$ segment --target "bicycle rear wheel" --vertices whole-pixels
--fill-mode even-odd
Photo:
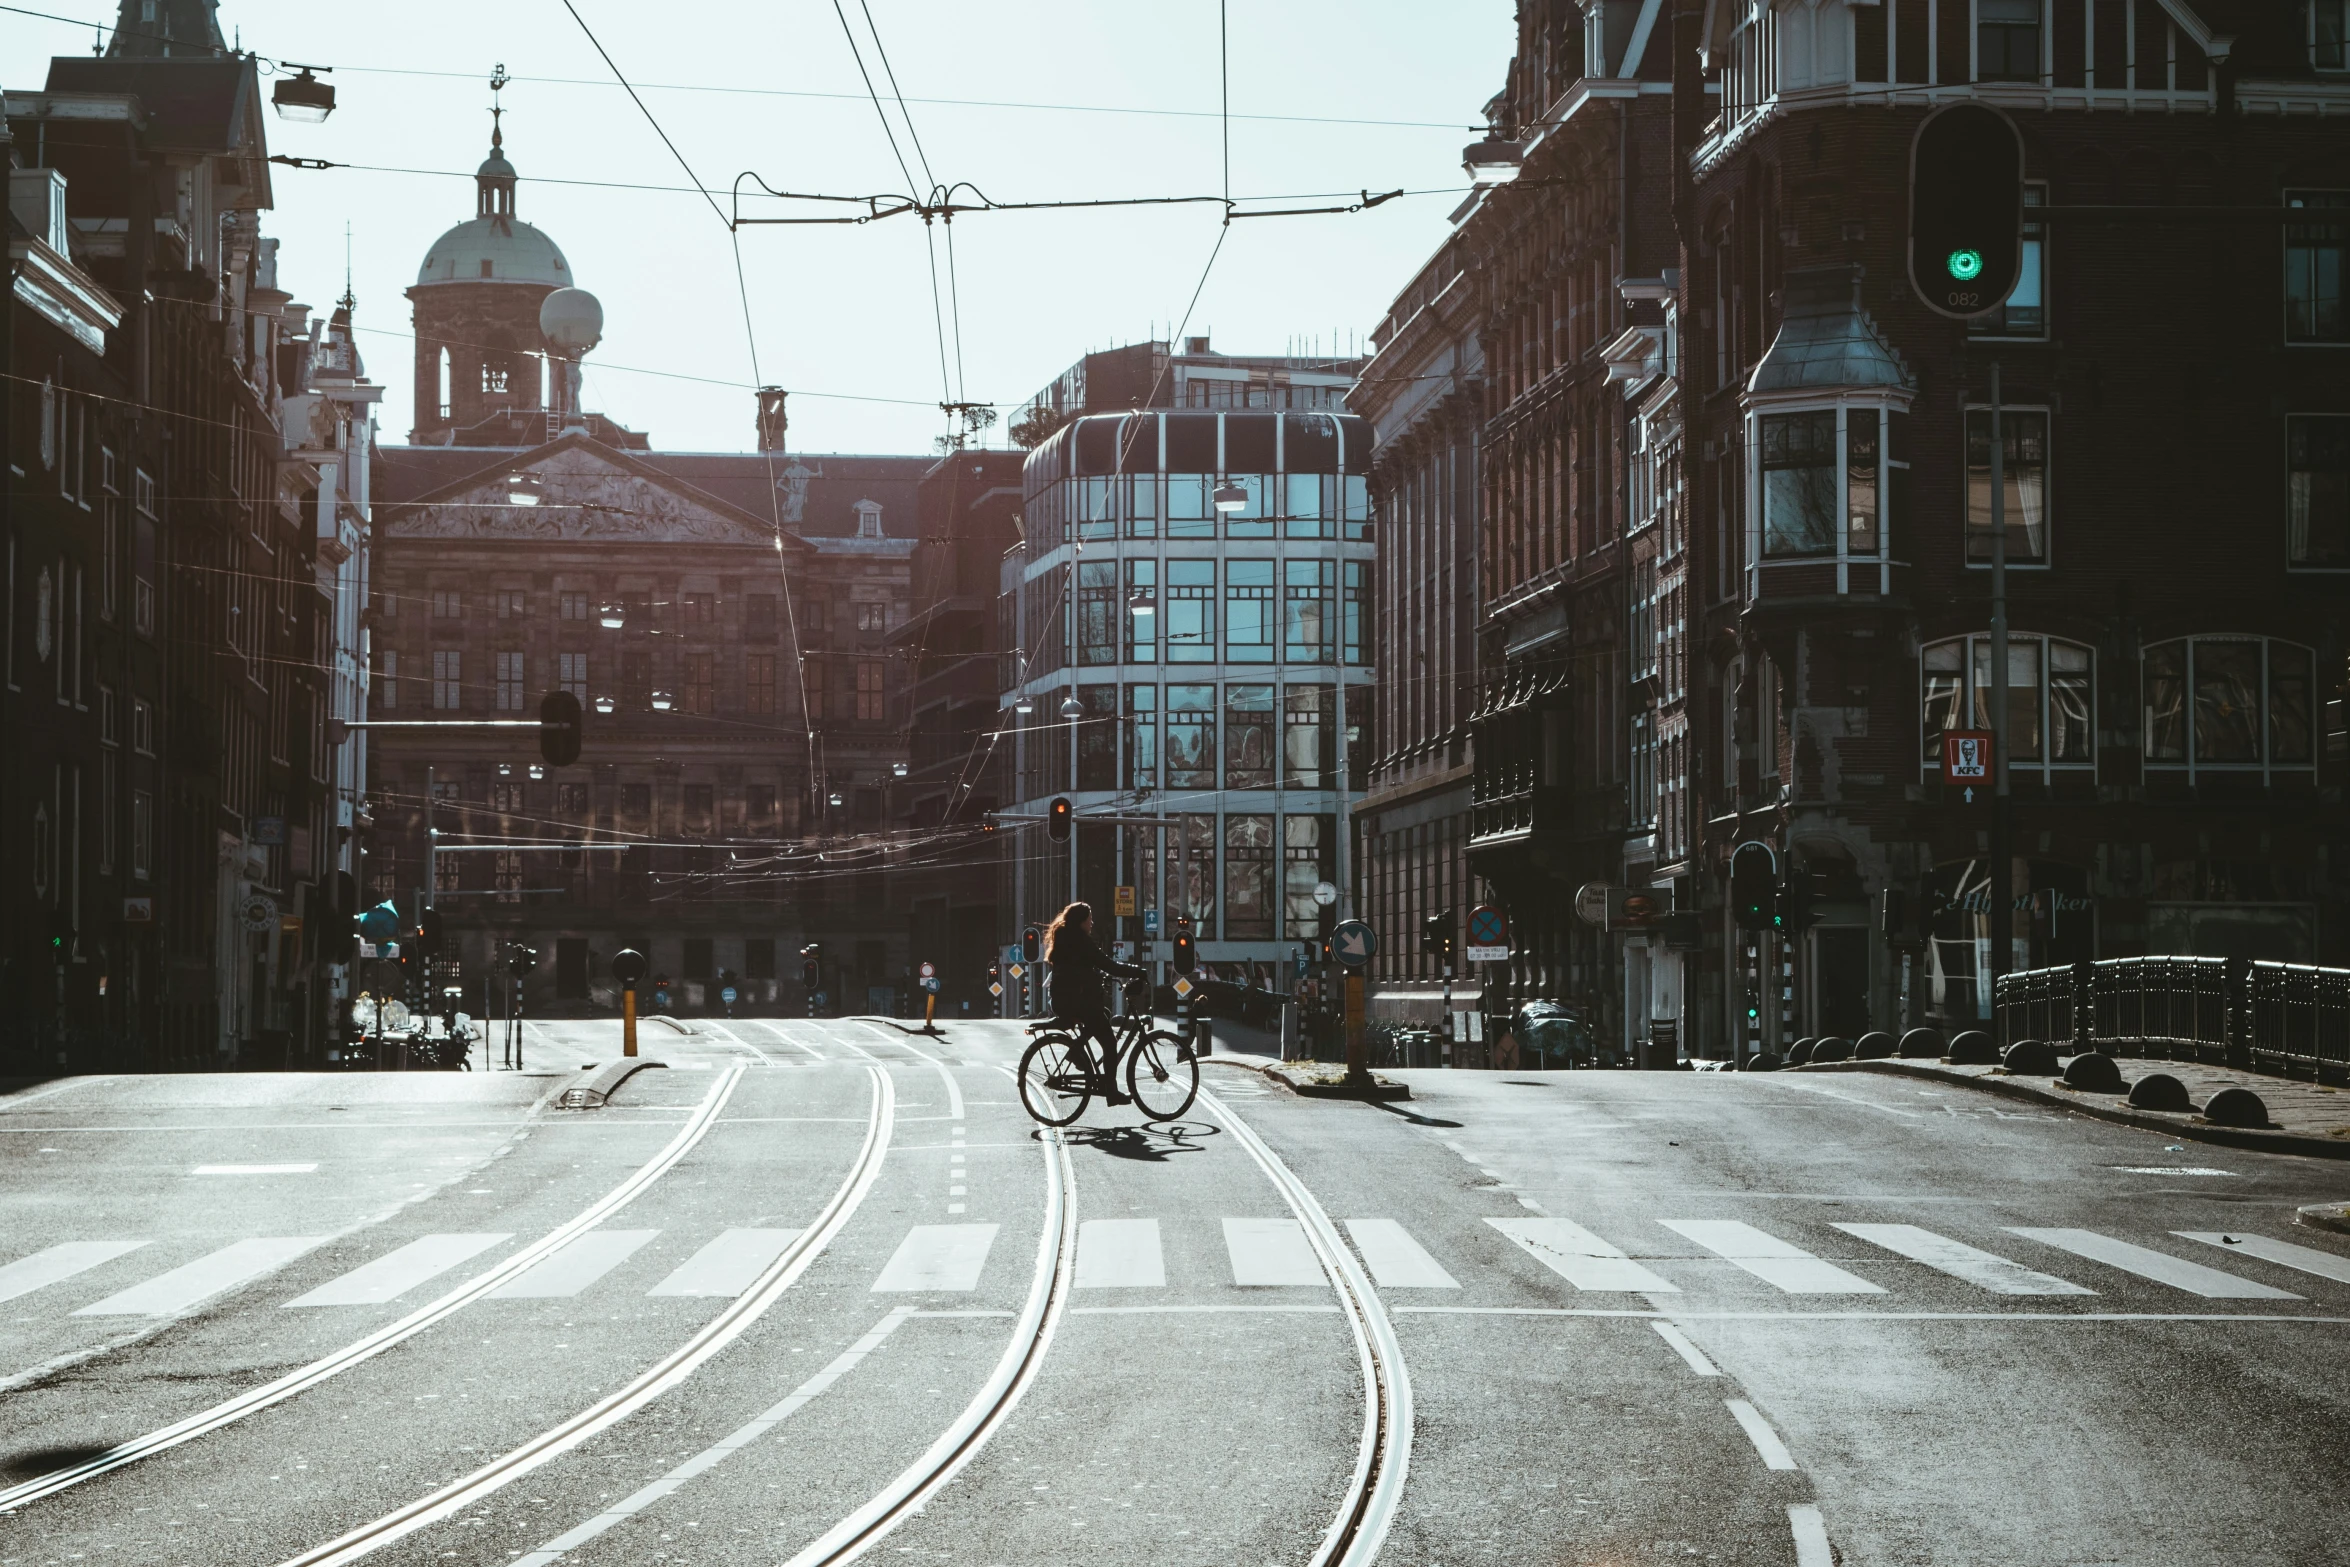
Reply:
[[[1076,1120],[1086,1108],[1092,1093],[1091,1059],[1076,1039],[1062,1035],[1045,1035],[1031,1044],[1020,1059],[1018,1078],[1021,1103],[1034,1120],[1048,1127],[1062,1127]]]
[[[1181,1116],[1190,1106],[1198,1090],[1198,1064],[1189,1044],[1175,1033],[1161,1030],[1145,1035],[1128,1048],[1126,1068],[1127,1090],[1139,1109],[1152,1121],[1171,1121]]]

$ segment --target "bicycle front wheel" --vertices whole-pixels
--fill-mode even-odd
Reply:
[[[1135,1042],[1128,1050],[1126,1072],[1128,1093],[1150,1121],[1171,1121],[1181,1116],[1191,1105],[1198,1089],[1198,1064],[1190,1045],[1178,1035],[1165,1031],[1156,1031]]]
[[[1062,1127],[1076,1120],[1086,1108],[1092,1093],[1091,1061],[1082,1047],[1071,1036],[1047,1035],[1030,1044],[1020,1060],[1018,1076],[1021,1102],[1033,1119],[1048,1127]]]

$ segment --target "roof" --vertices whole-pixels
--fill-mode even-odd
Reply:
[[[456,282],[515,282],[566,287],[576,283],[562,251],[549,236],[529,223],[506,217],[477,217],[454,226],[439,237],[430,248],[417,276],[417,286]]]
[[[1849,263],[1788,270],[1783,282],[1783,319],[1778,333],[1750,376],[1746,389],[1749,397],[1817,392],[1879,390],[1909,394],[1916,390],[1915,379],[1860,302],[1861,266]]]
[[[115,59],[62,56],[52,58],[46,86],[50,91],[136,95],[147,115],[149,143],[165,149],[265,158],[265,126],[259,115],[258,77],[250,60],[239,57]]]

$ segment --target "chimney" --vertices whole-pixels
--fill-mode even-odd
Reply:
[[[1184,351],[1186,355],[1203,356],[1211,354],[1210,337],[1202,336],[1186,337]]]

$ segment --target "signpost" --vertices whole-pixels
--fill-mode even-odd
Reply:
[[[1489,962],[1506,961],[1511,955],[1508,920],[1505,912],[1494,905],[1480,904],[1471,910],[1467,923],[1464,959],[1469,962]]]
[[[1378,950],[1378,939],[1372,927],[1361,919],[1351,918],[1337,923],[1332,932],[1332,955],[1344,968],[1344,1034],[1348,1080],[1359,1085],[1366,1084],[1368,1079],[1364,1032],[1364,969]]]
[[[1113,912],[1115,917],[1133,917],[1137,914],[1138,900],[1137,886],[1132,885],[1119,885],[1114,888],[1114,901]]]
[[[643,979],[649,966],[648,961],[642,953],[630,948],[617,953],[612,960],[612,973],[623,987],[623,1056],[633,1057],[638,1054],[636,1019],[636,988]]]

